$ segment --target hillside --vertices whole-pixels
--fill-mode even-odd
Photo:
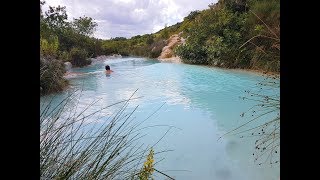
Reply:
[[[231,68],[253,69],[274,72],[280,72],[280,0],[219,0],[218,3],[208,5],[208,9],[200,11],[193,11],[181,22],[163,29],[155,33],[135,36],[129,39],[121,37],[111,39],[102,42],[102,48],[104,53],[109,54],[118,53],[124,55],[128,55],[141,56],[161,59],[178,55],[184,63],[208,65]],[[172,38],[178,38],[177,35],[182,31],[181,37],[185,39],[185,43],[181,46],[176,45],[172,46]]]

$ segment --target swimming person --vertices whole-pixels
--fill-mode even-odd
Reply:
[[[111,72],[113,72],[110,68],[110,66],[108,65],[105,66],[106,74],[111,74]]]

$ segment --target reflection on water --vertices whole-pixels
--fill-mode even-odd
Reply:
[[[217,141],[221,135],[243,122],[239,115],[254,105],[254,102],[244,101],[238,97],[243,96],[245,90],[259,90],[256,84],[264,78],[251,73],[234,71],[182,64],[162,63],[156,60],[147,60],[143,58],[131,58],[111,59],[83,68],[75,68],[71,71],[83,74],[70,78],[71,88],[81,88],[82,94],[79,103],[79,109],[83,108],[94,100],[100,100],[93,106],[94,110],[131,97],[134,91],[138,89],[137,93],[132,96],[137,99],[130,101],[128,109],[139,106],[134,115],[134,119],[145,119],[154,112],[165,102],[164,106],[145,122],[145,126],[153,125],[167,125],[174,126],[155,147],[156,152],[168,149],[175,150],[155,155],[156,161],[165,158],[155,166],[160,170],[178,179],[203,179],[262,180],[279,179],[279,166],[271,167],[267,165],[257,166],[253,161],[252,153],[254,149],[254,139],[239,138],[238,136],[228,136]],[[165,126],[160,126],[156,128],[146,128],[145,132],[147,136],[142,139],[145,144],[155,144],[169,128]],[[116,106],[103,110],[102,115],[108,116],[117,110]],[[104,67],[107,63],[114,72],[108,76],[104,72]],[[68,91],[55,94],[57,101],[67,96]],[[273,93],[279,93],[279,89],[272,89]],[[164,177],[155,174],[156,179]]]

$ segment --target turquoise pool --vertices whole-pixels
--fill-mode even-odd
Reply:
[[[134,113],[134,118],[138,120],[144,119],[161,107],[152,117],[145,122],[145,126],[164,125],[145,129],[146,136],[141,140],[146,144],[154,144],[168,131],[168,125],[173,126],[159,143],[154,147],[155,151],[174,150],[154,156],[156,161],[165,158],[155,165],[158,169],[179,180],[200,179],[205,180],[209,179],[226,180],[266,180],[279,179],[280,173],[280,168],[279,164],[271,166],[267,164],[258,165],[254,163],[253,153],[255,138],[243,138],[231,135],[218,139],[223,134],[243,123],[247,119],[239,117],[241,113],[252,107],[256,102],[243,100],[238,96],[245,96],[245,90],[262,92],[257,84],[263,80],[262,76],[249,72],[183,64],[165,63],[150,59],[132,57],[115,59],[107,59],[84,68],[74,68],[70,70],[81,74],[69,78],[71,84],[70,88],[81,88],[80,109],[96,99],[100,99],[93,107],[93,109],[112,104],[128,98],[137,90],[133,97],[141,97],[130,102],[128,110],[132,109],[139,104],[138,108]],[[48,97],[55,96],[57,102],[67,95],[68,91],[40,98],[42,101]],[[109,64],[114,73],[109,76],[104,75],[104,64]],[[106,109],[103,113],[107,116],[116,111],[118,106]],[[279,93],[279,88],[272,88],[264,93]],[[160,175],[155,175],[155,179],[165,179]]]

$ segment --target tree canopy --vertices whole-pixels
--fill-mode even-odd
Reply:
[[[85,17],[81,17],[74,19],[72,25],[76,32],[82,35],[84,35],[89,36],[93,34],[96,29],[96,28],[98,24],[96,22],[95,23],[91,17],[89,17],[83,16]]]

